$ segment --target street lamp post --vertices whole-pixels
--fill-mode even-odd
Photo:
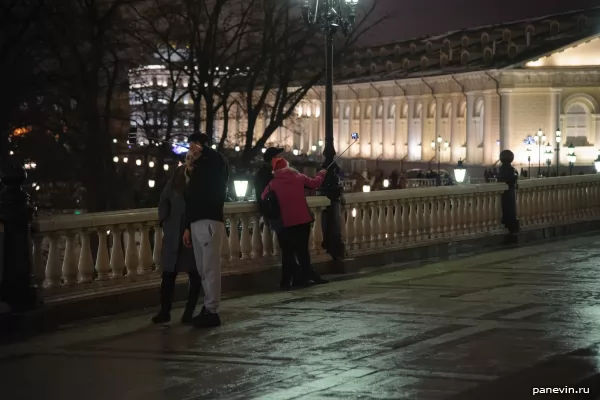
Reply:
[[[550,168],[552,161],[552,147],[549,143],[546,145],[546,149],[545,153],[546,157],[547,173],[547,177],[550,177]]]
[[[562,133],[559,129],[558,131],[557,129],[556,134],[556,177],[560,176],[560,146],[562,138]]]
[[[526,151],[528,163],[528,178],[531,178],[531,160],[532,146],[535,142],[535,140],[530,136],[529,135],[525,141],[524,139],[524,142],[526,146]]]
[[[324,161],[323,166],[328,166],[333,163],[329,168],[320,192],[328,197],[332,203],[326,209],[323,227],[324,231],[324,246],[333,259],[342,259],[345,253],[341,233],[341,196],[343,191],[339,177],[339,166],[333,161],[336,154],[333,136],[333,51],[334,47],[333,38],[339,28],[345,37],[351,32],[356,18],[356,7],[359,0],[304,0],[302,8],[303,19],[308,26],[316,26],[325,34],[326,40],[325,125],[325,145],[323,151]]]
[[[441,136],[438,136],[437,141],[432,141],[431,144],[432,149],[436,152],[438,168],[437,167],[438,179],[438,185],[441,185],[441,155],[442,145],[444,150],[446,150],[449,146],[449,142],[447,141],[442,144],[443,140]]]
[[[569,173],[570,177],[572,175],[572,171],[576,161],[575,149],[573,145],[574,144],[570,144],[568,148],[568,153],[567,158],[569,165]]]
[[[538,177],[541,177],[541,158],[542,160],[541,154],[541,150],[542,146],[546,140],[546,138],[541,129],[541,127],[538,131],[536,137],[535,135],[535,140],[538,146]]]

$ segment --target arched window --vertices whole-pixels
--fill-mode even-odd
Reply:
[[[590,117],[590,113],[588,107],[581,103],[574,103],[567,109],[565,121],[566,134],[565,134],[567,143],[574,142],[573,145],[588,145],[588,129]]]
[[[477,142],[479,145],[483,143],[484,137],[484,116],[485,110],[483,98],[477,102],[475,110],[475,118],[476,126]]]
[[[388,118],[393,119],[396,117],[396,104],[391,104],[390,107]]]
[[[408,104],[406,103],[404,103],[402,108],[401,117],[401,118],[406,119],[408,114]]]
[[[450,118],[452,113],[452,104],[451,102],[447,102],[445,105],[443,115],[444,118]]]
[[[429,107],[428,114],[428,118],[435,118],[436,114],[436,105],[435,103],[431,103]]]
[[[422,107],[423,109],[422,103],[418,103],[416,107],[415,106],[415,111],[414,118],[416,119],[420,119],[422,115]]]
[[[360,118],[360,112],[361,110],[360,105],[357,105],[355,109],[355,118],[358,119]]]
[[[350,105],[346,105],[344,113],[344,119],[348,120],[350,117],[350,112],[351,110]]]
[[[383,110],[383,105],[381,104],[379,104],[377,108],[376,117],[377,119],[381,119],[382,118]]]
[[[368,107],[367,105],[365,117],[367,119],[371,119],[372,108],[373,107],[369,105]]]

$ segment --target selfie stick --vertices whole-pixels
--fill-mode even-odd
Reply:
[[[324,169],[329,169],[337,160],[338,159],[354,144],[358,141],[358,134],[356,134],[356,135],[353,142],[341,153],[334,158],[334,160]]]

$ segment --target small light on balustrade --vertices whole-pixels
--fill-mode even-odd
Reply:
[[[153,180],[148,180],[148,185],[150,188],[154,188],[155,186],[155,181]]]
[[[299,150],[295,148],[292,150],[292,152],[294,156],[298,156],[299,154]]]
[[[234,183],[234,187],[236,194],[236,196],[240,199],[244,198],[246,195],[248,187],[248,181],[246,180],[235,180]]]
[[[150,161],[148,165],[149,165],[150,168],[154,168],[155,164],[153,161]]]
[[[117,143],[117,139],[115,139],[117,138],[113,139],[113,143],[117,144],[115,143]]]
[[[237,144],[234,148],[235,151],[238,152],[240,151],[240,146],[238,145]]]
[[[384,179],[383,182],[383,186],[384,188],[388,188],[390,184],[389,179]]]
[[[351,212],[352,217],[355,218],[356,218],[357,214],[357,212],[356,208],[353,208]]]
[[[263,147],[261,150],[262,153],[264,154],[266,152],[266,148]]]
[[[37,166],[38,165],[34,162],[31,162],[30,165],[32,169],[35,169]]]
[[[40,190],[40,186],[39,185],[35,187],[35,190],[38,191]]]
[[[128,157],[124,157],[123,159],[123,163],[127,163],[128,161]]]
[[[110,235],[111,233],[110,229],[109,231],[108,229],[106,232],[106,235]]]
[[[322,147],[324,143],[323,140],[319,140],[318,143],[319,146]]]
[[[371,186],[367,184],[368,185],[363,185],[363,192],[367,193],[371,191]]]
[[[113,156],[113,162],[117,163],[119,160],[119,158],[115,156],[114,158]]]
[[[141,166],[142,162],[142,161],[141,159],[137,159],[136,161],[136,165],[139,166]]]
[[[316,151],[317,150],[317,146],[316,145],[312,145],[311,149],[313,150],[311,151]]]
[[[164,171],[168,171],[169,170],[169,166],[168,164],[164,164],[163,167]]]
[[[457,166],[454,170],[455,178],[458,183],[463,183],[465,179],[466,175],[466,170],[464,167],[462,159],[461,158],[458,162]]]
[[[11,150],[9,153],[9,155],[14,155],[14,151]]]
[[[217,147],[216,144],[212,144],[211,147],[213,150],[216,150]]]

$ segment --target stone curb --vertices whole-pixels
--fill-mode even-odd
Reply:
[[[341,262],[330,261],[318,263],[314,265],[318,272],[333,281],[337,281],[417,267],[450,259],[462,258],[508,248],[554,240],[573,235],[590,234],[600,231],[600,221],[584,221],[565,225],[544,227],[526,230],[516,235],[499,235],[470,238],[449,242],[430,243],[424,246],[396,250],[358,256]],[[126,292],[119,292],[92,298],[75,298],[60,301],[50,300],[43,307],[26,313],[0,314],[0,337],[2,342],[12,342],[31,336],[57,329],[62,326],[79,320],[88,319],[148,308],[156,308],[159,300],[158,290],[155,283]],[[222,283],[223,296],[229,298],[258,293],[272,292],[278,290],[279,278],[279,267],[245,274],[224,276]],[[185,281],[177,283],[175,301],[184,301],[187,293],[187,285]]]

